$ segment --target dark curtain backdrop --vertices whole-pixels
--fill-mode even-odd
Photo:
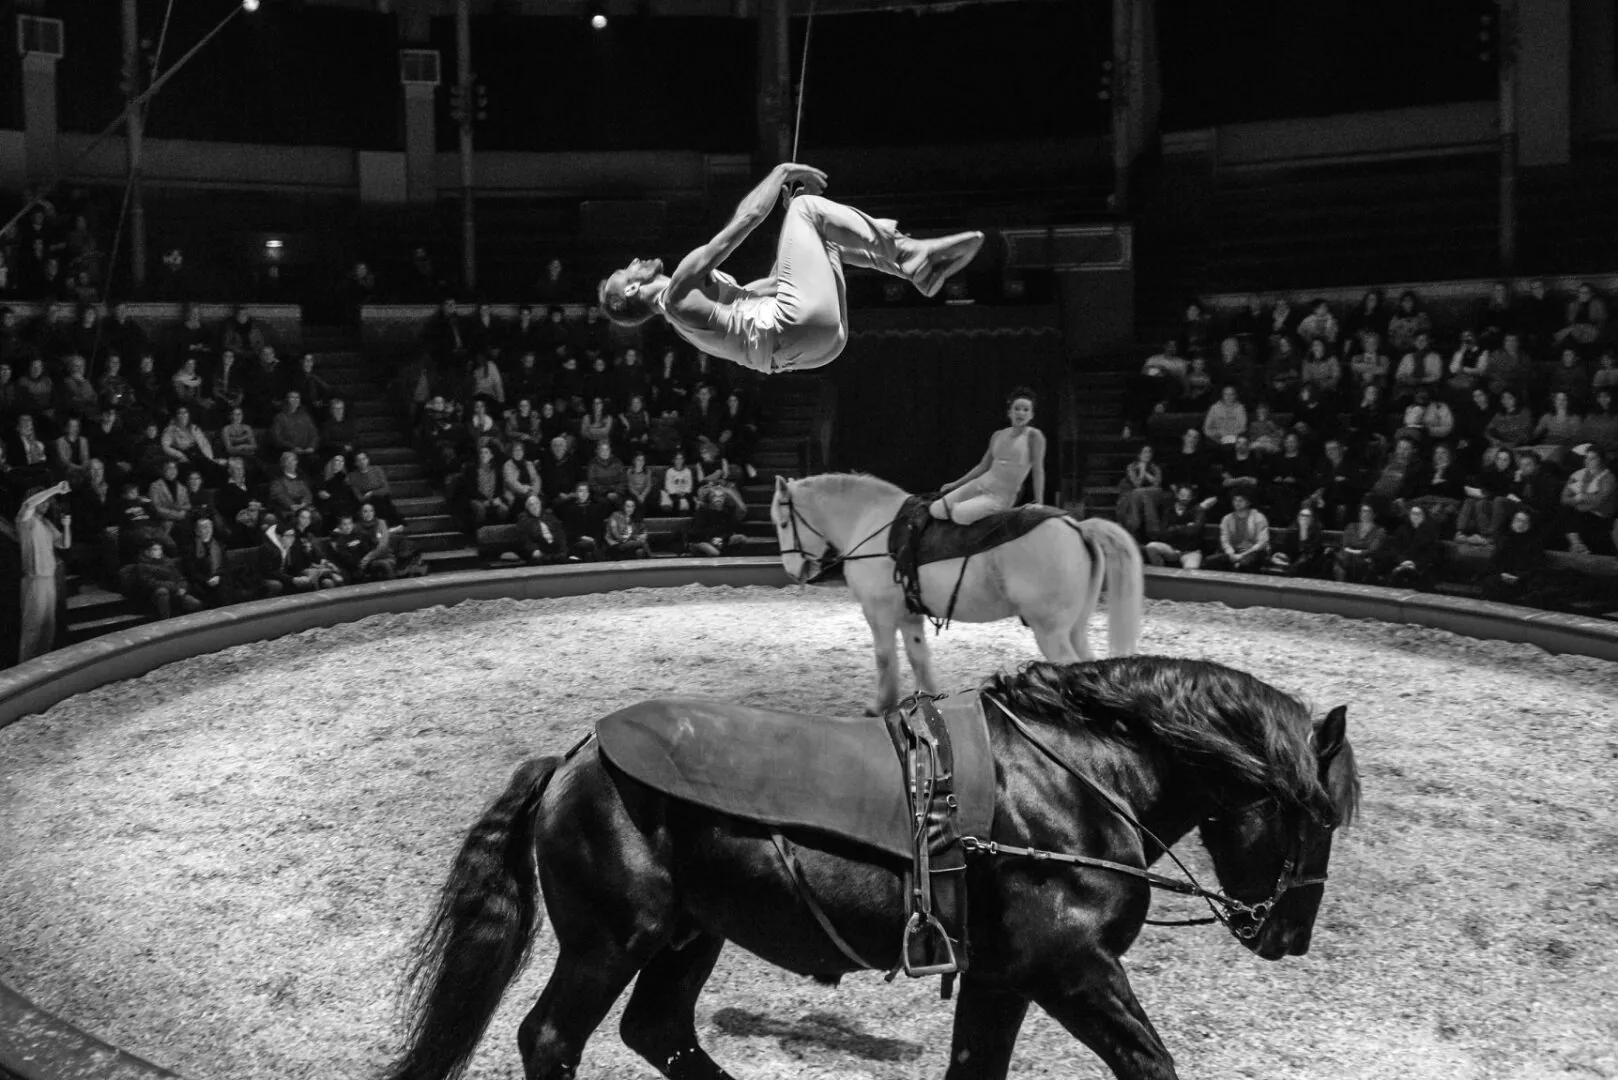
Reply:
[[[837,387],[837,418],[833,444],[834,465],[839,471],[865,470],[913,491],[936,490],[942,483],[958,478],[981,459],[992,432],[1006,423],[1004,397],[1016,385],[1029,385],[1041,399],[1034,424],[1047,434],[1049,448],[1045,465],[1050,495],[1057,485],[1057,398],[1064,370],[1059,336],[929,334],[916,337],[856,337],[829,371]]]
[[[1162,118],[1163,130],[1192,129],[1211,125],[1488,99],[1498,96],[1495,67],[1478,59],[1480,16],[1495,9],[1490,0],[1359,0],[1301,4],[1293,0],[1157,0],[1164,91]]]

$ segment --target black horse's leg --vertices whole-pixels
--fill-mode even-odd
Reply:
[[[980,981],[967,976],[962,979],[956,1007],[950,1060],[944,1080],[1005,1080],[1015,1042],[1029,1005],[1028,999],[1022,995],[1001,993],[985,988]]]
[[[518,1040],[527,1080],[572,1080],[586,1043],[636,973],[638,964],[615,944],[587,950],[568,947],[564,944],[548,981],[537,1002],[519,1027]]]
[[[663,948],[641,972],[619,1026],[624,1043],[671,1080],[731,1080],[730,1076],[714,1062],[698,1044],[694,1021],[695,1002],[712,972],[725,942],[721,937],[702,934],[680,949]]]
[[[1178,1080],[1173,1060],[1135,996],[1121,967],[1112,958],[1097,958],[1083,968],[1084,976],[1065,987],[1037,995],[1035,1001],[1064,1027],[1104,1060],[1119,1080]]]

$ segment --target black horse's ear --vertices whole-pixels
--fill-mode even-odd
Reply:
[[[1323,765],[1329,763],[1342,749],[1346,735],[1346,707],[1340,705],[1329,712],[1315,730],[1313,738],[1316,754]]]

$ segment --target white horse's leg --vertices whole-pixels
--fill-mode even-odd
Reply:
[[[877,696],[874,706],[867,708],[867,715],[881,715],[896,704],[899,698],[898,652],[895,643],[896,622],[888,613],[867,606],[864,613],[872,633],[877,672]]]
[[[1088,651],[1088,642],[1084,643],[1083,651],[1079,649],[1074,630],[1064,621],[1059,623],[1047,617],[1037,619],[1029,617],[1028,621],[1044,659],[1057,663],[1072,663],[1084,659],[1093,659],[1093,655],[1085,655]],[[1081,620],[1080,627],[1085,624]]]
[[[938,681],[926,635],[926,623],[922,617],[908,614],[899,622],[899,632],[902,637],[909,662],[916,679],[917,689],[930,694],[938,692]]]

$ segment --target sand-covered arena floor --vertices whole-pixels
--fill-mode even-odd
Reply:
[[[0,732],[0,977],[37,1002],[126,1049],[198,1080],[373,1077],[399,1036],[394,998],[408,942],[423,921],[463,834],[526,756],[566,749],[600,715],[645,696],[691,693],[847,716],[870,696],[873,660],[861,614],[844,591],[692,588],[546,601],[468,603],[311,632],[176,663],[142,678],[82,695]],[[1141,651],[1210,658],[1248,670],[1325,708],[1346,703],[1365,788],[1362,821],[1338,838],[1312,952],[1275,964],[1256,959],[1216,927],[1147,930],[1127,958],[1136,990],[1187,1078],[1508,1078],[1618,1075],[1618,666],[1418,629],[1272,610],[1150,603]],[[836,990],[788,975],[729,948],[699,1005],[699,1029],[711,1053],[738,1077],[920,1078],[942,1076],[952,1014],[933,981],[851,976]],[[933,643],[947,687],[966,689],[987,673],[1034,657],[1031,634],[1010,621],[949,629]],[[496,1015],[469,1075],[483,1080],[520,1077],[514,1031],[550,971],[554,940],[542,930],[532,963]],[[1022,1032],[1012,1076],[1104,1077],[1101,1063],[1036,1009]],[[654,1077],[619,1041],[615,1011],[589,1046],[580,1077]],[[1200,914],[1185,899],[1158,899],[1156,916]]]

